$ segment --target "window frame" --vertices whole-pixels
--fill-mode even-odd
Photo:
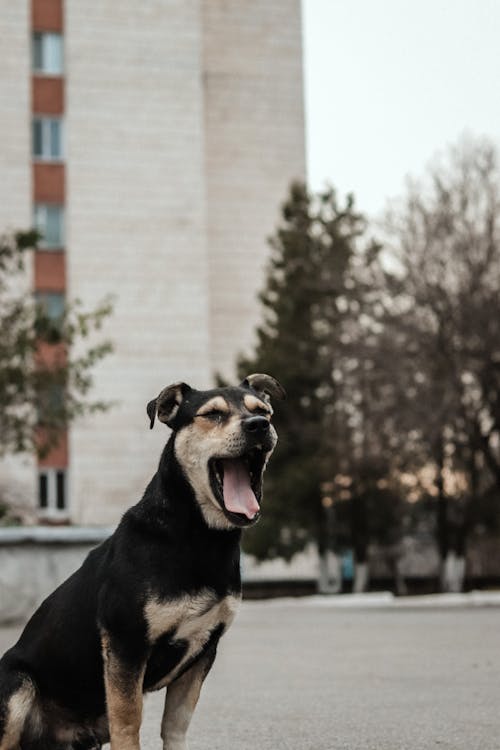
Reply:
[[[62,251],[65,246],[65,208],[63,203],[54,203],[38,202],[34,204],[34,225],[36,230],[43,234],[39,221],[37,221],[37,216],[41,211],[45,211],[45,218],[43,224],[45,228],[47,225],[47,209],[55,208],[59,209],[60,222],[59,233],[60,242],[56,243],[52,243],[43,237],[38,241],[37,249],[41,251]]]
[[[68,472],[66,467],[40,467],[38,470],[38,482],[37,511],[38,515],[46,519],[65,519],[69,517],[68,478]],[[46,486],[46,504],[42,506],[40,487],[42,478],[45,478]],[[58,479],[62,478],[62,494],[63,506],[59,507]]]
[[[64,47],[64,38],[62,33],[53,31],[34,31],[32,35],[32,70],[33,74],[38,75],[60,77],[64,75],[65,60]],[[51,56],[48,54],[49,40],[56,38],[60,40],[59,53],[59,59],[60,65],[51,70],[47,63],[47,59]],[[35,49],[38,39],[40,42],[40,65],[37,64]]]
[[[62,163],[64,159],[65,144],[64,137],[64,120],[63,116],[53,115],[34,114],[32,118],[32,159],[36,162]],[[51,125],[54,121],[59,124],[59,153],[56,157],[51,155]],[[37,122],[41,124],[41,138],[42,154],[35,154],[35,126]]]
[[[54,326],[61,326],[64,318],[66,307],[66,295],[60,291],[51,291],[35,290],[34,295],[35,303],[42,308],[46,316]],[[56,316],[54,313],[54,307],[60,307],[60,310]]]

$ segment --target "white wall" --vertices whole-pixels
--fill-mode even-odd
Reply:
[[[145,405],[168,383],[182,379],[202,388],[209,380],[208,354],[209,342],[203,148],[203,105],[200,69],[200,23],[197,1],[143,2],[127,0],[117,3],[112,0],[68,0],[66,18],[67,70],[68,279],[69,295],[81,298],[90,308],[109,292],[116,295],[115,310],[104,331],[115,343],[115,352],[97,368],[94,397],[118,402],[108,414],[77,423],[70,431],[70,493],[73,518],[81,523],[113,523],[125,508],[137,501],[156,466],[167,431],[162,424],[149,433]]]
[[[182,379],[199,388],[210,387],[215,370],[232,377],[236,354],[251,345],[259,313],[256,300],[269,250],[265,239],[273,230],[291,178],[305,176],[304,150],[300,0],[242,0],[234,4],[217,0],[121,0],[65,0],[65,113],[67,295],[80,299],[88,310],[110,293],[115,295],[115,310],[98,338],[111,338],[116,351],[97,367],[91,398],[116,402],[111,412],[78,421],[70,430],[69,502],[72,521],[87,524],[113,524],[127,507],[137,501],[155,468],[168,431],[160,424],[150,433],[144,407],[166,384]],[[0,82],[0,136],[2,167],[0,190],[0,227],[27,227],[31,222],[30,3],[0,1],[3,34]],[[36,469],[33,459],[15,459],[0,465],[0,480],[34,504]]]
[[[236,354],[249,349],[254,341],[254,328],[260,317],[257,295],[263,284],[265,264],[270,252],[266,240],[273,232],[291,179],[305,177],[302,52],[300,0],[242,0],[230,3],[223,0],[203,0],[205,109],[208,239],[210,262],[211,363],[212,371],[221,371],[229,378],[233,376]]]
[[[31,193],[31,103],[30,99],[31,69],[29,3],[0,0],[0,13],[2,33],[1,53],[2,71],[0,78],[0,176],[0,235],[8,231],[29,229],[32,224]],[[36,471],[34,457],[23,455],[0,459],[0,495],[13,502],[30,505],[34,504]],[[20,279],[20,291],[25,292],[31,288],[32,266],[30,258],[25,277]]]

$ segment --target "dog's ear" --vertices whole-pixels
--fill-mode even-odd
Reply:
[[[273,377],[269,375],[260,373],[248,375],[241,384],[242,387],[250,387],[259,393],[272,398],[282,399],[286,398],[286,392],[279,382]]]
[[[147,413],[150,419],[150,430],[154,425],[156,414],[159,420],[171,427],[180,405],[183,399],[191,389],[187,383],[179,382],[168,386],[162,390],[158,397],[150,401],[147,405]]]

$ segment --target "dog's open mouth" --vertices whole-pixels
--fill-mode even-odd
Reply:
[[[260,504],[262,493],[262,476],[266,453],[260,449],[255,449],[239,457],[217,457],[209,461],[209,473],[213,492],[228,519],[240,526],[246,526],[256,522],[260,514]]]

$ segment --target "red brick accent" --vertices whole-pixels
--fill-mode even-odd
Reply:
[[[49,368],[66,365],[67,360],[67,352],[64,344],[58,344],[52,345],[41,341],[38,345],[35,357],[36,364],[39,366]],[[38,463],[39,467],[48,467],[63,468],[68,465],[68,446],[67,431],[65,430],[61,435],[59,442],[52,448],[46,456],[39,458]],[[44,428],[38,428],[36,438],[38,445],[43,444],[46,439],[46,433]]]
[[[56,203],[60,204],[64,203],[65,187],[65,173],[64,164],[34,163],[33,168],[33,187],[34,191],[33,196],[35,202],[41,203],[45,202],[50,203]]]
[[[34,256],[34,287],[38,291],[64,292],[66,283],[65,275],[65,253],[58,251],[35,251]],[[62,115],[64,111],[64,79],[59,76],[46,76],[37,74],[32,76],[32,113],[43,115]],[[65,193],[65,173],[64,164],[33,163],[33,202],[64,203]],[[42,32],[63,32],[63,0],[31,0],[31,22],[33,31]],[[68,449],[68,431],[64,430],[57,445],[43,459],[39,459],[38,464],[40,468],[66,468],[69,462]],[[36,355],[36,360],[39,365],[49,366],[66,361],[66,352],[64,346],[56,346],[40,343]],[[44,430],[38,430],[37,440],[44,441]]]
[[[61,344],[52,345],[44,342],[39,342],[35,358],[38,367],[44,367],[49,369],[53,367],[64,366],[67,361],[66,347]],[[38,465],[41,467],[64,467],[68,465],[67,431],[61,434],[61,438],[57,444],[50,450],[48,454],[38,459]],[[44,443],[46,439],[46,434],[44,428],[38,428],[36,438],[39,445]]]
[[[64,292],[66,284],[65,262],[66,260],[64,252],[56,251],[36,251],[34,254],[34,287],[36,291],[41,291]]]
[[[69,463],[68,434],[66,429],[61,435],[59,442],[51,449],[47,455],[37,461],[40,468],[66,468]],[[44,431],[39,428],[37,436],[37,442],[41,443],[44,439]]]
[[[34,31],[46,31],[63,32],[63,4],[62,0],[32,0],[31,5],[31,9],[32,27]]]
[[[52,76],[34,75],[32,78],[32,112],[35,114],[47,114],[60,115],[64,113],[64,82],[62,77],[58,76]]]
[[[36,364],[48,369],[65,366],[67,361],[67,356],[66,347],[64,343],[52,344],[42,341],[37,343],[37,348],[35,356],[35,360]]]

